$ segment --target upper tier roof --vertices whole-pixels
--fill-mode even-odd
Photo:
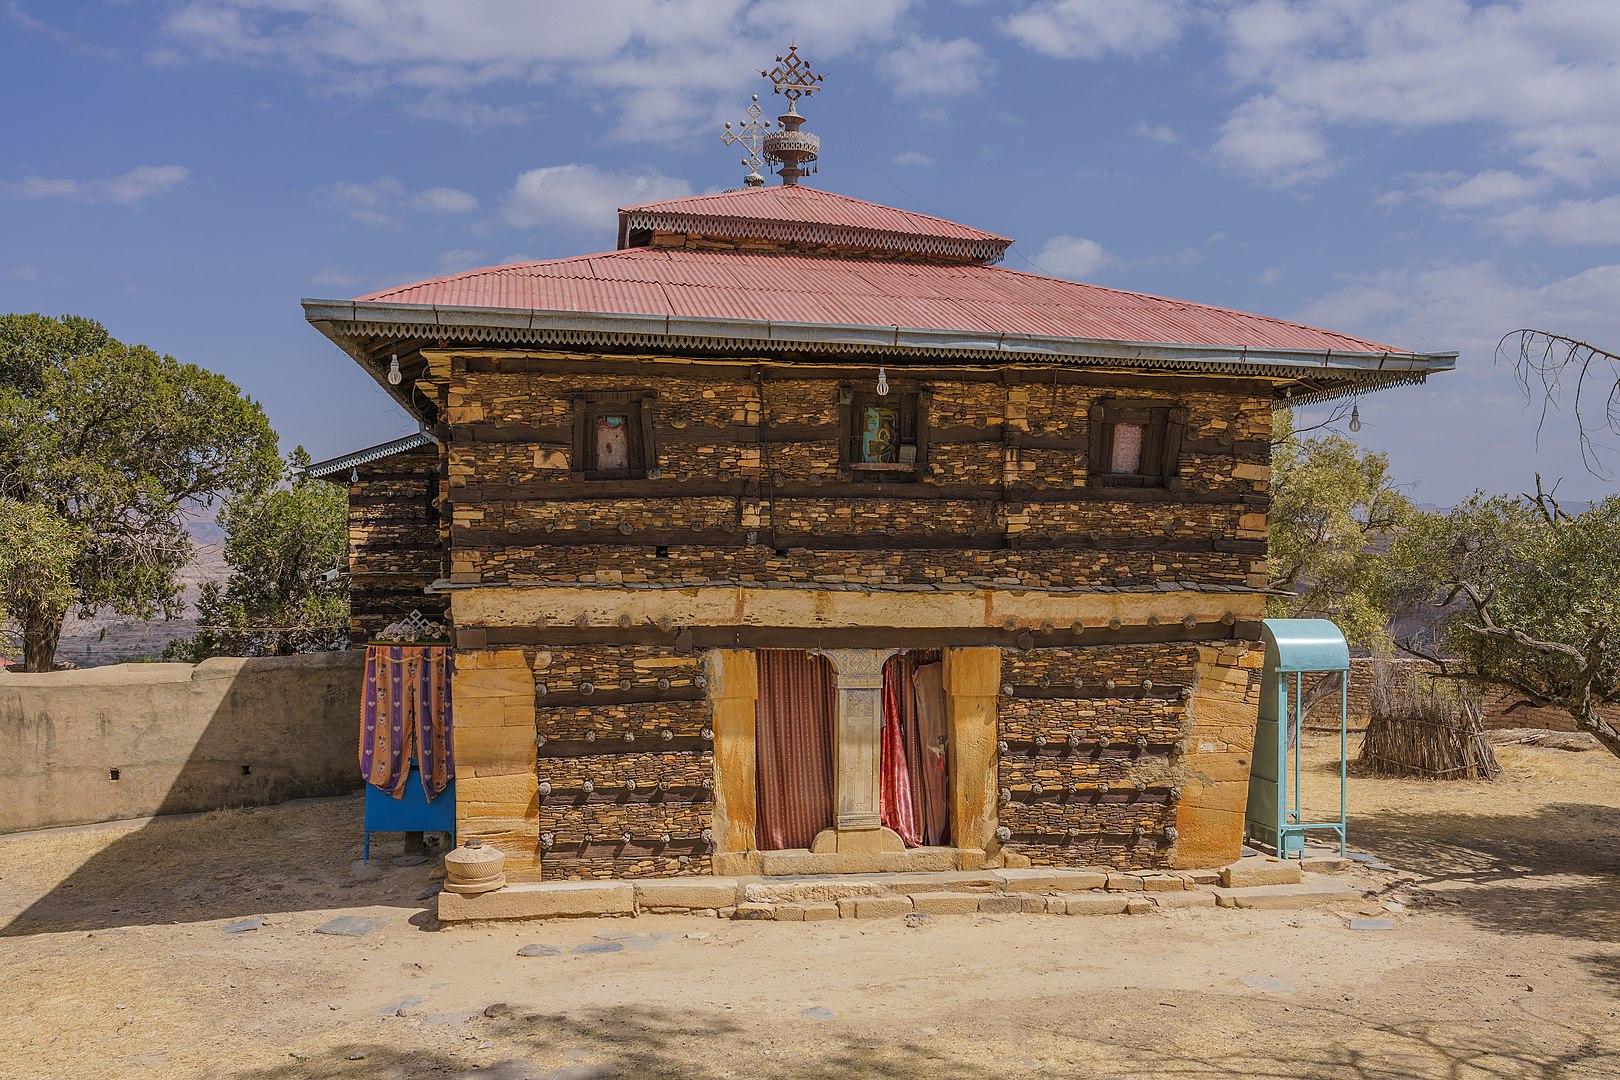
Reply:
[[[659,232],[857,248],[869,255],[886,254],[924,256],[989,263],[1000,262],[1013,240],[964,224],[802,186],[782,186],[749,188],[638,205],[619,209],[619,248],[638,246],[638,233]]]
[[[1402,354],[1389,345],[1269,317],[988,266],[963,263],[890,262],[795,255],[631,248],[614,252],[475,270],[370,294],[355,302],[357,307],[411,305],[510,312],[606,313],[691,320],[783,324],[772,339],[793,340],[792,324],[938,332],[995,340],[998,336],[1143,343],[1320,354]]]

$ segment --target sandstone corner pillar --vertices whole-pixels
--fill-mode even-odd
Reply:
[[[998,647],[944,649],[944,683],[947,707],[949,762],[950,810],[954,844],[957,848],[991,850],[995,848],[998,764],[997,735],[1001,653]]]
[[[1222,866],[1237,860],[1241,853],[1255,727],[1258,715],[1260,684],[1258,673],[1265,655],[1256,644],[1238,642],[1223,646],[1200,646],[1192,694],[1187,703],[1187,750],[1181,800],[1176,811],[1177,840],[1173,866],[1186,869]]]
[[[511,881],[540,880],[539,818],[536,740],[535,678],[521,649],[499,650],[457,650],[452,688],[454,707],[453,749],[456,778],[457,841],[477,837],[505,853],[507,878]]]
[[[715,838],[714,868],[718,876],[758,873],[754,853],[757,843],[757,753],[756,742],[758,671],[756,654],[749,650],[713,650],[706,655],[713,732],[714,782],[713,834]]]

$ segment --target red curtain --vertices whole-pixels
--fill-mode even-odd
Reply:
[[[949,844],[948,794],[942,665],[930,654],[913,652],[892,657],[885,665],[883,683],[883,726],[880,757],[880,819],[909,846]]]
[[[807,848],[818,832],[833,825],[833,740],[834,686],[832,668],[824,658],[793,650],[758,650],[758,700],[756,718],[757,775],[757,843],[760,850]]]

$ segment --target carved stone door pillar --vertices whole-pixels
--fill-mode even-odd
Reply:
[[[898,834],[880,825],[879,808],[881,735],[883,721],[882,675],[885,662],[899,650],[829,649],[818,651],[833,665],[836,696],[834,768],[835,828],[818,834],[811,848],[815,851],[899,851],[905,848]]]

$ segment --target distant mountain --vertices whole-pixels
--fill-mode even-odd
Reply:
[[[196,553],[191,563],[181,572],[180,579],[184,585],[185,615],[180,619],[136,621],[104,611],[83,619],[70,614],[64,625],[56,656],[57,662],[71,662],[83,668],[157,658],[170,640],[196,633],[195,605],[198,589],[203,581],[227,579],[230,571],[223,557],[224,533],[211,516],[187,520],[187,528],[196,547]]]

